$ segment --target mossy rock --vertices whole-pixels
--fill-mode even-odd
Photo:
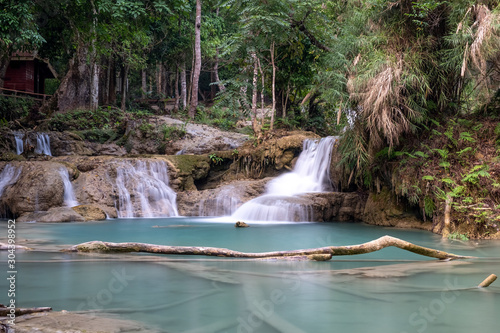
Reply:
[[[4,152],[4,153],[0,155],[0,161],[25,161],[26,159],[25,157],[21,155],[17,155],[16,153],[12,152]]]
[[[167,157],[167,158],[175,167],[178,171],[180,175],[192,175],[194,179],[199,179],[203,178],[207,176],[210,169],[210,158],[206,155],[172,155]]]

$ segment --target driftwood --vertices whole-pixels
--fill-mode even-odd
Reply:
[[[14,312],[16,316],[18,316],[35,313],[46,312],[52,311],[52,307],[34,307],[32,308],[15,308]],[[0,304],[0,317],[4,317],[9,315],[10,313],[11,315],[11,308],[9,308],[5,306]]]
[[[478,285],[478,287],[483,288],[490,286],[497,278],[498,277],[494,274],[491,274],[482,282]]]
[[[348,246],[331,246],[311,249],[307,249],[288,251],[279,251],[256,253],[249,253],[236,251],[228,249],[211,247],[177,246],[160,245],[128,242],[126,243],[117,243],[97,241],[88,242],[73,246],[63,251],[72,252],[102,252],[109,253],[142,252],[162,254],[218,256],[222,257],[245,258],[281,258],[285,259],[298,256],[306,256],[306,259],[313,260],[329,260],[332,256],[353,255],[370,253],[392,246],[421,255],[441,259],[465,259],[474,257],[462,256],[416,245],[400,239],[389,236],[384,236],[375,240],[361,244]]]

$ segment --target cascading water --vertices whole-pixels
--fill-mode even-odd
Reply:
[[[73,189],[73,187],[69,178],[69,173],[67,169],[63,168],[62,167],[59,171],[61,177],[63,182],[64,192],[64,205],[68,207],[72,207],[80,205],[76,199]]]
[[[217,194],[215,198],[211,198],[201,201],[199,205],[199,216],[229,216],[234,213],[242,202],[239,198],[235,196],[235,190],[234,186],[229,185],[220,190]]]
[[[21,155],[23,152],[24,151],[23,138],[24,135],[21,133],[16,133],[14,134],[16,145],[16,153],[17,155]]]
[[[118,217],[122,218],[143,217],[163,217],[178,216],[176,201],[176,194],[169,186],[168,170],[167,165],[164,161],[144,161],[138,160],[134,163],[128,161],[120,162],[116,169],[116,184],[118,196],[116,203]]]
[[[48,134],[44,133],[37,133],[37,145],[35,149],[35,153],[40,154],[44,154],[50,156],[51,156],[50,141]]]
[[[21,167],[18,168],[9,164],[7,164],[4,168],[0,174],[0,199],[6,187],[15,183],[18,179],[21,173],[22,169]]]
[[[303,151],[300,155],[292,172],[280,176],[270,182],[267,187],[265,194],[242,205],[232,216],[233,219],[237,219],[255,221],[311,221],[312,217],[312,210],[307,201],[300,197],[300,194],[315,192],[323,192],[333,190],[330,180],[329,173],[332,149],[337,138],[333,137],[327,137],[320,140],[305,140],[303,146]]]

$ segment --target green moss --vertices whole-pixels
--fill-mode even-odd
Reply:
[[[12,152],[4,152],[4,153],[0,155],[0,161],[25,161],[26,159],[25,157],[21,155],[17,155],[16,153]]]
[[[195,169],[206,168],[210,168],[210,158],[206,155],[173,155],[166,158],[173,163],[175,167],[179,170],[181,174],[192,174]]]

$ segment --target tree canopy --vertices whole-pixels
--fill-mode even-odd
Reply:
[[[485,112],[498,107],[500,74],[500,10],[498,1],[490,0],[431,1],[389,0],[356,1],[240,0],[133,0],[48,0],[2,0],[0,15],[0,49],[3,69],[8,62],[8,55],[20,50],[36,50],[39,56],[49,60],[61,75],[59,89],[44,107],[45,115],[80,108],[94,109],[105,105],[117,105],[124,109],[142,99],[175,100],[175,112],[189,111],[189,117],[204,117],[207,110],[198,108],[198,99],[222,109],[222,118],[238,119],[268,109],[267,118],[254,125],[254,132],[276,126],[314,130],[321,134],[337,133],[342,130],[352,131],[354,136],[345,135],[344,148],[347,153],[344,165],[347,172],[360,176],[369,156],[383,148],[397,146],[405,135],[409,135],[432,118],[458,113]]]

